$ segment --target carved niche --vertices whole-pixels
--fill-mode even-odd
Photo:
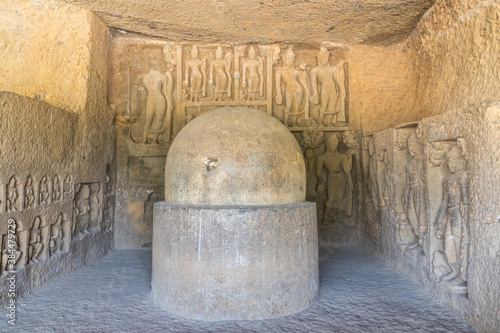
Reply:
[[[326,202],[324,202],[323,215],[320,219],[325,224],[329,223],[333,213],[344,212],[346,216],[352,216],[352,211],[353,189],[351,176],[352,166],[352,156],[355,152],[350,149],[344,153],[340,153],[338,149],[340,141],[338,136],[334,133],[326,139],[326,151],[316,157],[316,166],[317,188],[316,190],[318,194],[326,194]]]

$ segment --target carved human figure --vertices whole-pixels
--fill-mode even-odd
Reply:
[[[352,216],[353,208],[353,193],[354,187],[352,178],[351,173],[353,163],[353,159],[359,147],[358,143],[356,139],[354,131],[346,131],[344,134],[344,142],[348,148],[348,152],[346,153],[346,157],[344,163],[344,169],[346,173],[347,181],[347,197],[346,216]],[[349,172],[346,171],[349,170]]]
[[[311,101],[315,104],[320,103],[318,123],[327,126],[330,124],[324,122],[325,117],[331,118],[330,122],[332,125],[336,125],[337,119],[337,114],[342,110],[339,96],[341,92],[338,82],[335,80],[336,68],[329,65],[330,52],[325,48],[321,48],[317,55],[318,66],[312,69],[310,73],[310,79],[312,91]]]
[[[80,190],[76,193],[74,201],[75,203],[74,211],[75,213],[76,223],[74,224],[74,228],[73,233],[75,237],[82,238],[85,233],[87,235],[90,221],[90,204],[89,200],[90,196],[90,188],[88,184],[81,184]]]
[[[18,211],[22,209],[22,203],[20,194],[18,188],[18,182],[17,177],[11,177],[11,178],[7,186],[7,190],[6,211],[9,212],[13,212]]]
[[[201,97],[206,97],[206,58],[198,59],[199,52],[197,47],[193,46],[191,53],[191,59],[185,62],[185,79],[183,85],[190,88],[190,97],[191,101],[199,101]]]
[[[318,181],[317,192],[321,193],[324,192],[325,186],[325,180],[323,174],[323,167],[325,167],[328,173],[326,181],[327,199],[325,206],[323,221],[326,222],[329,220],[329,212],[331,208],[344,209],[346,205],[344,200],[346,200],[345,193],[347,174],[351,172],[352,164],[351,154],[342,154],[337,151],[339,143],[338,136],[334,134],[326,140],[327,150],[325,153],[319,155],[316,160],[316,174]]]
[[[50,203],[50,194],[47,179],[45,176],[43,176],[40,182],[39,195],[39,200],[40,204],[44,204],[45,205],[49,203]]]
[[[38,215],[34,221],[34,223],[31,229],[28,250],[28,263],[38,262],[38,258],[43,248],[43,246],[40,227],[41,223],[41,219]]]
[[[68,199],[72,197],[71,188],[71,177],[69,174],[65,179],[63,185],[63,191],[65,199]]]
[[[242,66],[242,81],[241,85],[243,89],[247,89],[247,101],[257,100],[257,96],[263,96],[264,88],[264,69],[263,58],[261,57],[256,58],[256,54],[255,50],[253,46],[250,46],[248,53],[248,58],[243,61]]]
[[[290,46],[284,56],[284,67],[278,67],[275,72],[276,104],[281,105],[283,102],[283,98],[281,86],[283,82],[285,89],[284,101],[285,105],[284,112],[284,124],[289,125],[288,121],[291,116],[292,120],[295,116],[295,125],[300,126],[300,119],[303,114],[305,120],[309,120],[309,103],[308,105],[309,94],[306,76],[305,64],[301,65],[297,70],[294,66],[295,64],[295,54]],[[300,109],[304,96],[304,92],[306,95],[305,104],[302,110]]]
[[[56,175],[53,180],[52,197],[52,202],[56,202],[61,200],[62,198],[62,194],[60,180],[58,176]]]
[[[7,234],[3,236],[2,245],[3,243],[0,271],[0,275],[5,275],[8,271],[12,271],[17,265],[23,253],[19,249],[19,245],[18,241],[17,234],[13,234],[11,238]]]
[[[314,172],[314,167],[313,169],[314,161],[314,154],[313,150],[319,147],[323,143],[324,139],[324,132],[320,131],[316,130],[306,130],[302,132],[302,138],[301,145],[304,147],[305,151],[304,155],[306,159],[306,167],[307,173]]]
[[[25,185],[24,198],[24,207],[27,208],[32,208],[35,206],[36,202],[35,198],[35,194],[32,177],[30,176],[29,175]]]
[[[392,192],[392,180],[391,176],[392,174],[391,165],[389,159],[389,154],[387,150],[383,150],[382,155],[382,161],[384,164],[383,180],[382,193],[382,200],[384,203],[384,205],[387,205],[392,197],[393,197]]]
[[[104,200],[104,204],[102,212],[102,220],[100,224],[101,226],[101,231],[105,232],[111,229],[112,221],[112,215],[111,217],[112,211],[112,205],[110,202],[109,198],[108,198]]]
[[[423,148],[416,134],[412,133],[408,138],[407,145],[410,158],[406,166],[406,177],[405,186],[402,198],[403,208],[407,213],[411,207],[415,213],[416,219],[410,219],[412,226],[421,246],[423,246],[424,235],[425,235],[427,229],[424,204],[423,167]]]
[[[98,183],[92,183],[90,186],[90,195],[89,199],[90,205],[90,220],[92,225],[92,229],[96,228],[99,224],[99,220],[101,213],[100,198],[99,200],[100,184]]]
[[[165,132],[167,127],[169,127],[173,108],[173,99],[172,95],[173,89],[173,78],[171,72],[168,71],[164,74],[156,70],[151,69],[143,78],[143,83],[147,91],[146,110],[142,142],[147,144],[158,143],[159,136]]]
[[[62,229],[63,214],[59,214],[55,223],[51,225],[50,234],[50,240],[49,244],[50,256],[52,256],[56,254],[61,252],[63,248],[64,239],[63,228]]]
[[[464,283],[467,279],[469,237],[468,214],[468,184],[467,173],[465,170],[465,161],[459,146],[453,146],[447,154],[446,164],[451,173],[443,181],[443,192],[442,201],[435,222],[436,237],[444,240],[445,253],[448,261],[453,270],[452,272],[442,278],[448,281],[454,280],[456,284]],[[445,232],[448,226],[450,234],[445,237]]]
[[[223,49],[219,46],[216,51],[216,59],[210,63],[209,74],[209,82],[210,86],[215,84],[215,90],[214,101],[220,101],[224,100],[224,96],[227,94],[228,97],[232,97],[232,83],[231,72],[230,74],[232,60],[231,59],[232,55],[229,51],[223,60]]]
[[[375,211],[380,211],[380,207],[378,197],[378,189],[376,173],[375,164],[376,163],[375,156],[376,152],[375,149],[375,145],[374,141],[372,137],[370,137],[367,144],[368,148],[369,158],[368,164],[369,170],[369,191],[371,196],[371,200]]]

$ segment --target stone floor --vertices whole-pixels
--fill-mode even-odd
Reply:
[[[297,314],[272,320],[252,321],[201,322],[170,315],[152,304],[150,296],[151,251],[115,251],[99,261],[58,279],[18,302],[16,327],[7,326],[6,310],[0,311],[0,332],[206,332],[337,332],[341,333],[382,332],[387,333],[406,332],[473,332],[465,323],[432,300],[431,295],[409,280],[397,274],[384,262],[360,248],[338,248],[331,255],[321,250],[320,275],[321,287],[319,297],[310,308]]]

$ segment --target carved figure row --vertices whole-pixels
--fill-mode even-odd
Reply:
[[[399,242],[409,254],[426,256],[432,263],[435,277],[439,280],[444,280],[453,284],[455,290],[461,293],[466,293],[468,264],[469,240],[468,203],[468,181],[465,158],[466,144],[464,138],[429,144],[427,160],[424,154],[424,147],[418,136],[418,132],[410,130],[396,132],[395,142],[396,152],[407,152],[406,163],[402,177],[403,185],[400,199],[393,197],[393,188],[398,184],[394,184],[390,174],[400,175],[390,168],[397,162],[389,161],[387,150],[375,151],[374,138],[368,138],[368,151],[369,185],[370,201],[375,210],[388,209],[387,215],[398,227]],[[440,181],[435,177],[441,177],[441,186],[439,190],[442,194],[438,208],[436,213],[429,214],[428,199],[431,184],[427,177],[430,172],[433,172],[432,181]],[[439,172],[432,168],[441,168]],[[403,204],[400,207],[397,200]],[[429,230],[434,231],[430,235]]]
[[[69,247],[71,240],[71,220],[66,217],[63,213],[59,213],[56,217],[50,224],[40,216],[36,216],[29,230],[24,229],[22,222],[11,220],[13,225],[12,230],[1,237],[1,241],[0,276],[5,274],[9,271],[13,271],[24,268],[28,265],[47,260],[49,258],[69,251]]]
[[[75,222],[72,231],[75,238],[80,239],[84,238],[87,234],[95,233],[101,231],[106,231],[111,230],[113,218],[113,207],[112,198],[108,195],[102,195],[100,183],[82,183],[77,188],[77,193],[75,194],[74,209],[74,218]],[[108,182],[105,182],[105,190],[109,190]],[[101,204],[101,200],[103,200],[102,206]]]
[[[5,212],[9,213],[12,212],[21,211],[24,209],[33,208],[39,205],[45,205],[67,199],[72,199],[73,195],[72,186],[72,177],[68,174],[63,181],[57,174],[51,181],[45,176],[43,176],[39,183],[36,183],[31,176],[28,176],[24,184],[21,181],[19,176],[12,176],[8,182],[5,189]],[[3,207],[2,202],[3,197],[0,197],[0,209]],[[0,194],[4,192],[1,190]]]
[[[325,127],[341,125],[346,121],[346,95],[344,62],[340,61],[334,66],[330,65],[330,53],[324,46],[317,54],[317,66],[309,70],[306,62],[296,66],[296,54],[290,45],[282,55],[281,47],[274,46],[271,58],[267,47],[261,47],[262,55],[258,56],[254,46],[237,46],[232,48],[219,46],[215,49],[215,54],[208,57],[201,57],[199,48],[195,45],[190,50],[190,58],[183,61],[181,78],[177,78],[179,85],[176,89],[181,89],[183,103],[195,103],[198,107],[198,115],[201,111],[201,105],[206,102],[219,102],[239,100],[242,104],[261,101],[265,105],[272,105],[273,96],[267,96],[265,87],[274,87],[274,103],[278,106],[283,106],[283,121],[287,126],[308,127],[315,123]],[[174,106],[174,86],[173,69],[178,63],[172,45],[166,45],[163,49],[168,70],[164,72],[153,69],[143,76],[142,82],[147,94],[142,138],[131,138],[135,143],[158,144],[162,138],[169,140]],[[273,75],[267,76],[266,71],[270,70],[265,63],[275,67]],[[238,91],[237,97],[232,91]],[[314,108],[314,114],[311,118],[311,112]]]

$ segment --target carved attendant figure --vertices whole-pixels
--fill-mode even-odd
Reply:
[[[32,178],[29,176],[26,182],[25,188],[25,192],[24,203],[25,208],[33,208],[35,205],[35,196]]]
[[[151,69],[149,73],[144,76],[143,81],[148,93],[146,104],[146,111],[142,142],[147,144],[156,143],[157,145],[159,136],[163,133],[170,124],[171,115],[173,107],[172,99],[173,83],[173,78],[169,70],[164,74],[158,71]]]
[[[7,186],[7,190],[6,211],[9,212],[14,212],[20,210],[21,208],[20,206],[21,200],[18,189],[18,182],[16,178],[17,177],[12,177],[9,182]]]
[[[343,209],[345,206],[344,200],[347,174],[351,172],[352,160],[350,159],[351,155],[343,154],[337,152],[339,141],[338,137],[335,134],[326,140],[327,146],[327,151],[317,157],[316,164],[316,174],[318,181],[317,192],[321,193],[324,192],[324,186],[325,180],[323,176],[323,166],[328,170],[328,177],[326,181],[327,189],[327,201],[325,204],[325,211],[323,221],[327,223],[329,216],[329,210],[332,208]]]
[[[71,188],[71,178],[69,174],[65,179],[63,185],[63,190],[65,199],[67,199],[72,197]]]
[[[198,59],[198,48],[194,45],[191,51],[191,60],[185,62],[185,80],[183,84],[186,87],[190,87],[190,97],[191,101],[199,101],[202,96],[205,97],[206,95],[206,59]]]
[[[444,239],[446,256],[450,265],[453,270],[448,276],[443,276],[443,279],[448,280],[456,279],[456,285],[467,280],[468,252],[468,194],[467,173],[464,169],[465,162],[459,146],[453,146],[447,154],[447,164],[448,168],[452,173],[443,180],[443,196],[441,205],[439,209],[435,223],[436,235],[437,238],[444,238],[446,226],[448,225],[451,233]]]
[[[424,196],[423,179],[423,149],[415,133],[412,133],[408,139],[408,143],[407,145],[410,159],[406,167],[406,180],[404,193],[402,199],[404,211],[408,212],[411,202],[417,220],[410,219],[415,233],[419,240],[420,245],[423,246],[423,237],[427,229],[425,221],[425,215],[423,203]]]
[[[49,246],[50,252],[50,256],[52,256],[62,251],[64,239],[63,236],[62,224],[63,216],[62,214],[59,214],[55,223],[51,225],[50,236],[50,241]]]
[[[43,244],[42,243],[40,227],[41,221],[40,217],[36,217],[34,221],[34,223],[30,233],[30,237],[28,251],[28,259],[30,263],[37,262],[38,262],[38,259],[37,259],[41,252],[43,248]]]
[[[225,93],[229,97],[231,97],[232,85],[232,80],[230,72],[231,64],[231,53],[229,52],[226,54],[225,59],[222,59],[223,51],[221,47],[219,46],[216,51],[216,60],[211,62],[209,71],[210,77],[209,84],[212,85],[215,83],[215,92],[214,101],[223,101]]]
[[[263,61],[262,56],[255,60],[255,50],[252,45],[247,53],[249,58],[244,61],[242,65],[243,74],[242,79],[242,88],[247,88],[248,93],[247,97],[247,101],[256,100],[258,95],[263,96],[263,86],[264,82],[263,71]]]
[[[18,238],[16,234],[13,234],[14,238],[13,239],[8,237],[10,235],[4,235],[2,245],[3,243],[0,271],[0,275],[4,275],[8,271],[13,270],[10,268],[15,268],[20,259],[22,254],[19,250]],[[13,244],[15,246],[9,246]]]
[[[84,233],[88,233],[88,229],[90,220],[90,205],[89,201],[90,195],[90,189],[88,184],[82,184],[80,189],[75,196],[75,213],[76,221],[73,232],[75,236],[82,238]]]
[[[40,204],[44,204],[44,205],[48,204],[50,200],[50,196],[49,189],[47,182],[47,179],[44,175],[40,183],[39,198],[40,196]]]
[[[304,119],[308,120],[309,118],[308,109],[309,111],[308,97],[309,93],[306,79],[305,64],[298,69],[294,68],[295,60],[295,54],[290,46],[284,57],[284,67],[277,68],[275,72],[275,81],[276,97],[275,101],[280,106],[283,102],[283,97],[281,89],[282,81],[285,86],[285,97],[284,120],[284,125],[289,125],[288,123],[289,117],[295,118],[295,123],[298,127],[299,125],[300,116],[305,113]],[[307,96],[305,106],[301,112],[300,109],[304,95],[303,88]]]
[[[375,160],[375,146],[374,141],[372,137],[370,137],[367,146],[368,146],[369,160],[368,167],[369,165],[369,193],[370,191],[372,201],[375,211],[380,211],[380,207],[378,199],[378,189],[376,173],[375,166],[376,161]]]
[[[331,116],[331,124],[334,125],[337,121],[337,115],[341,110],[341,106],[339,102],[340,88],[335,79],[335,68],[330,66],[329,63],[330,52],[324,48],[321,48],[317,55],[318,66],[311,70],[310,74],[312,89],[312,93],[311,101],[315,104],[320,103],[319,116],[318,123],[327,126],[329,125],[323,123],[325,116]],[[320,91],[318,94],[318,86],[320,86]]]
[[[347,197],[346,216],[352,216],[353,208],[353,191],[354,187],[351,174],[352,165],[352,161],[359,147],[358,143],[357,143],[354,131],[346,131],[344,134],[344,141],[347,146],[349,150],[346,155],[346,158],[344,164],[344,170],[349,170],[349,172],[346,171],[347,180],[348,186]]]
[[[101,217],[101,211],[99,195],[100,189],[100,184],[98,183],[92,183],[90,186],[90,199],[89,197],[90,205],[90,215],[91,227],[93,230],[96,229],[99,224],[99,220]]]
[[[61,190],[60,181],[58,176],[56,175],[54,178],[53,182],[52,201],[52,202],[56,202],[60,200],[61,200],[61,194],[62,196]]]

